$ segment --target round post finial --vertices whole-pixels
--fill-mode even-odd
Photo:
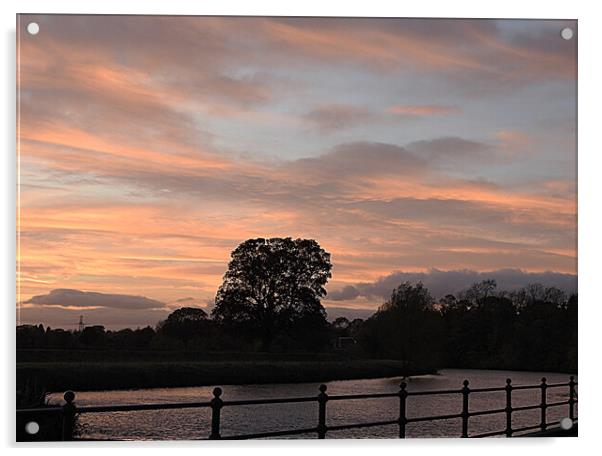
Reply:
[[[463,382],[463,386],[466,388],[468,387],[469,383],[469,382],[466,378]]]
[[[405,390],[407,387],[407,383],[404,381],[403,380],[400,384],[400,388],[401,390]]]
[[[75,393],[73,391],[69,390],[65,392],[63,397],[66,403],[70,404],[74,401],[75,397]]]
[[[214,397],[219,398],[222,394],[223,391],[222,390],[220,387],[217,387],[213,389],[213,393]]]
[[[319,391],[322,393],[325,393],[327,390],[327,385],[323,384],[322,383],[319,387]]]

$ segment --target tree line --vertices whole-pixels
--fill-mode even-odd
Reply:
[[[421,283],[401,283],[382,306],[368,319],[347,320],[343,316],[329,323],[320,300],[326,296],[325,286],[331,275],[330,255],[314,240],[282,238],[247,240],[234,250],[223,282],[216,295],[215,306],[209,316],[203,309],[188,307],[177,309],[155,327],[112,331],[100,326],[88,326],[80,332],[26,325],[17,328],[17,348],[165,349],[193,351],[218,351],[313,352],[341,350],[335,342],[341,338],[351,342],[344,350],[354,356],[403,360],[409,367],[497,368],[577,371],[577,294],[569,296],[557,288],[534,284],[512,292],[498,291],[494,279],[476,283],[463,292],[435,300]]]
[[[363,322],[357,334],[360,344],[369,356],[400,359],[410,365],[445,366],[449,367],[564,371],[575,372],[577,368],[577,294],[569,296],[557,288],[534,284],[513,292],[497,292],[495,280],[487,280],[473,285],[467,290],[457,295],[448,295],[438,301],[433,300],[428,291],[421,283],[415,285],[404,283],[394,290],[389,300],[370,318]]]

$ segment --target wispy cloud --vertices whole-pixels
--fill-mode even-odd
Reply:
[[[375,116],[368,110],[353,106],[335,104],[335,105],[320,106],[315,108],[306,114],[304,118],[311,127],[320,131],[327,132],[331,132],[344,129],[360,123],[370,122]]]
[[[515,267],[530,272],[549,270],[572,274],[576,272],[576,217],[573,130],[552,125],[574,125],[574,111],[551,109],[549,102],[573,107],[575,44],[558,39],[557,27],[573,23],[562,21],[509,22],[503,21],[310,18],[276,18],[76,16],[30,16],[40,24],[44,40],[21,33],[19,70],[21,189],[21,301],[32,300],[21,315],[29,321],[56,315],[58,321],[72,321],[77,301],[91,303],[89,295],[71,295],[56,289],[91,290],[104,296],[146,296],[165,307],[143,307],[151,302],[112,300],[121,307],[109,307],[104,297],[86,311],[100,320],[117,322],[122,308],[124,321],[156,321],[184,297],[195,296],[195,305],[207,305],[220,284],[232,249],[245,239],[260,236],[298,236],[316,238],[332,255],[334,266],[330,294],[387,276],[395,270],[414,271],[470,269],[483,272]],[[375,308],[380,301],[359,294],[349,307]]]

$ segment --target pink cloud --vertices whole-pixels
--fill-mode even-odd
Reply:
[[[303,104],[305,94],[301,83],[294,90],[276,77],[248,70],[253,64],[278,71],[299,67],[311,73],[315,65],[342,64],[346,72],[355,64],[376,77],[401,68],[409,73],[447,76],[469,88],[474,81],[496,88],[500,82],[568,78],[572,55],[536,38],[504,43],[492,23],[447,22],[429,21],[427,34],[412,22],[393,20],[378,23],[368,20],[247,18],[212,18],[138,18],[126,28],[122,17],[104,17],[91,22],[77,17],[69,28],[58,17],[41,18],[45,41],[22,41],[19,82],[21,91],[20,146],[21,161],[20,282],[23,299],[61,288],[147,296],[168,303],[193,294],[201,303],[212,297],[222,278],[231,250],[246,238],[264,236],[315,237],[334,257],[333,283],[353,284],[387,275],[394,270],[425,270],[430,267],[487,270],[508,266],[532,270],[548,268],[571,273],[576,271],[574,186],[562,179],[518,188],[459,178],[450,172],[449,161],[457,165],[453,171],[478,163],[494,166],[500,152],[523,150],[537,140],[526,132],[501,129],[487,144],[457,137],[435,138],[404,144],[404,131],[384,140],[378,133],[357,139],[350,127],[368,122],[398,124],[395,115],[422,118],[460,114],[459,107],[442,104],[399,104],[370,111],[357,101],[326,99],[312,110]],[[263,159],[249,143],[234,154],[218,141],[239,131],[211,133],[211,123],[217,118],[225,122],[233,118],[250,130],[260,124],[272,128],[255,132],[273,141],[263,155],[284,151],[278,160]],[[295,144],[305,158],[289,154],[287,132],[279,128],[293,123],[307,134],[307,144]],[[319,143],[306,126],[347,136],[343,141]],[[265,109],[280,93],[286,94],[276,109]]]

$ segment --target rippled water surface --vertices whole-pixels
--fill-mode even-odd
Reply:
[[[210,409],[175,409],[171,410],[84,414],[79,417],[82,437],[102,439],[205,439],[210,433]],[[300,428],[316,427],[318,414],[316,402],[303,403],[225,407],[222,411],[221,432],[223,436]],[[474,370],[441,370],[439,375],[418,376],[406,379],[409,391],[461,389],[463,379],[468,379],[472,388],[505,386],[505,378],[511,378],[514,386],[538,384],[544,375],[550,383],[566,383],[569,378],[569,374]],[[118,391],[79,392],[76,400],[77,406],[98,405],[183,402],[204,401],[211,399],[212,387],[190,387],[186,388],[164,388]],[[396,419],[399,414],[399,400],[395,398],[333,401],[327,403],[327,424],[331,426],[353,423]],[[318,383],[296,384],[236,385],[223,386],[223,400],[313,396],[318,394]],[[407,417],[413,417],[461,413],[462,399],[460,393],[451,395],[409,396],[407,404]],[[399,390],[400,378],[335,381],[327,383],[328,395],[394,392]],[[406,437],[453,437],[461,435],[461,419],[407,424]],[[382,427],[327,432],[327,438],[395,438],[399,434],[396,424]],[[472,435],[505,429],[505,414],[470,417],[468,432]],[[505,391],[488,393],[471,393],[469,411],[505,408]],[[512,403],[514,407],[541,403],[541,390],[514,390]],[[538,424],[540,420],[540,409],[513,412],[513,428]],[[548,403],[568,400],[568,387],[548,389],[547,395]],[[568,405],[548,408],[547,421],[552,422],[568,416]],[[293,438],[316,438],[313,434],[299,435]],[[60,395],[53,395],[52,400],[59,401]]]

